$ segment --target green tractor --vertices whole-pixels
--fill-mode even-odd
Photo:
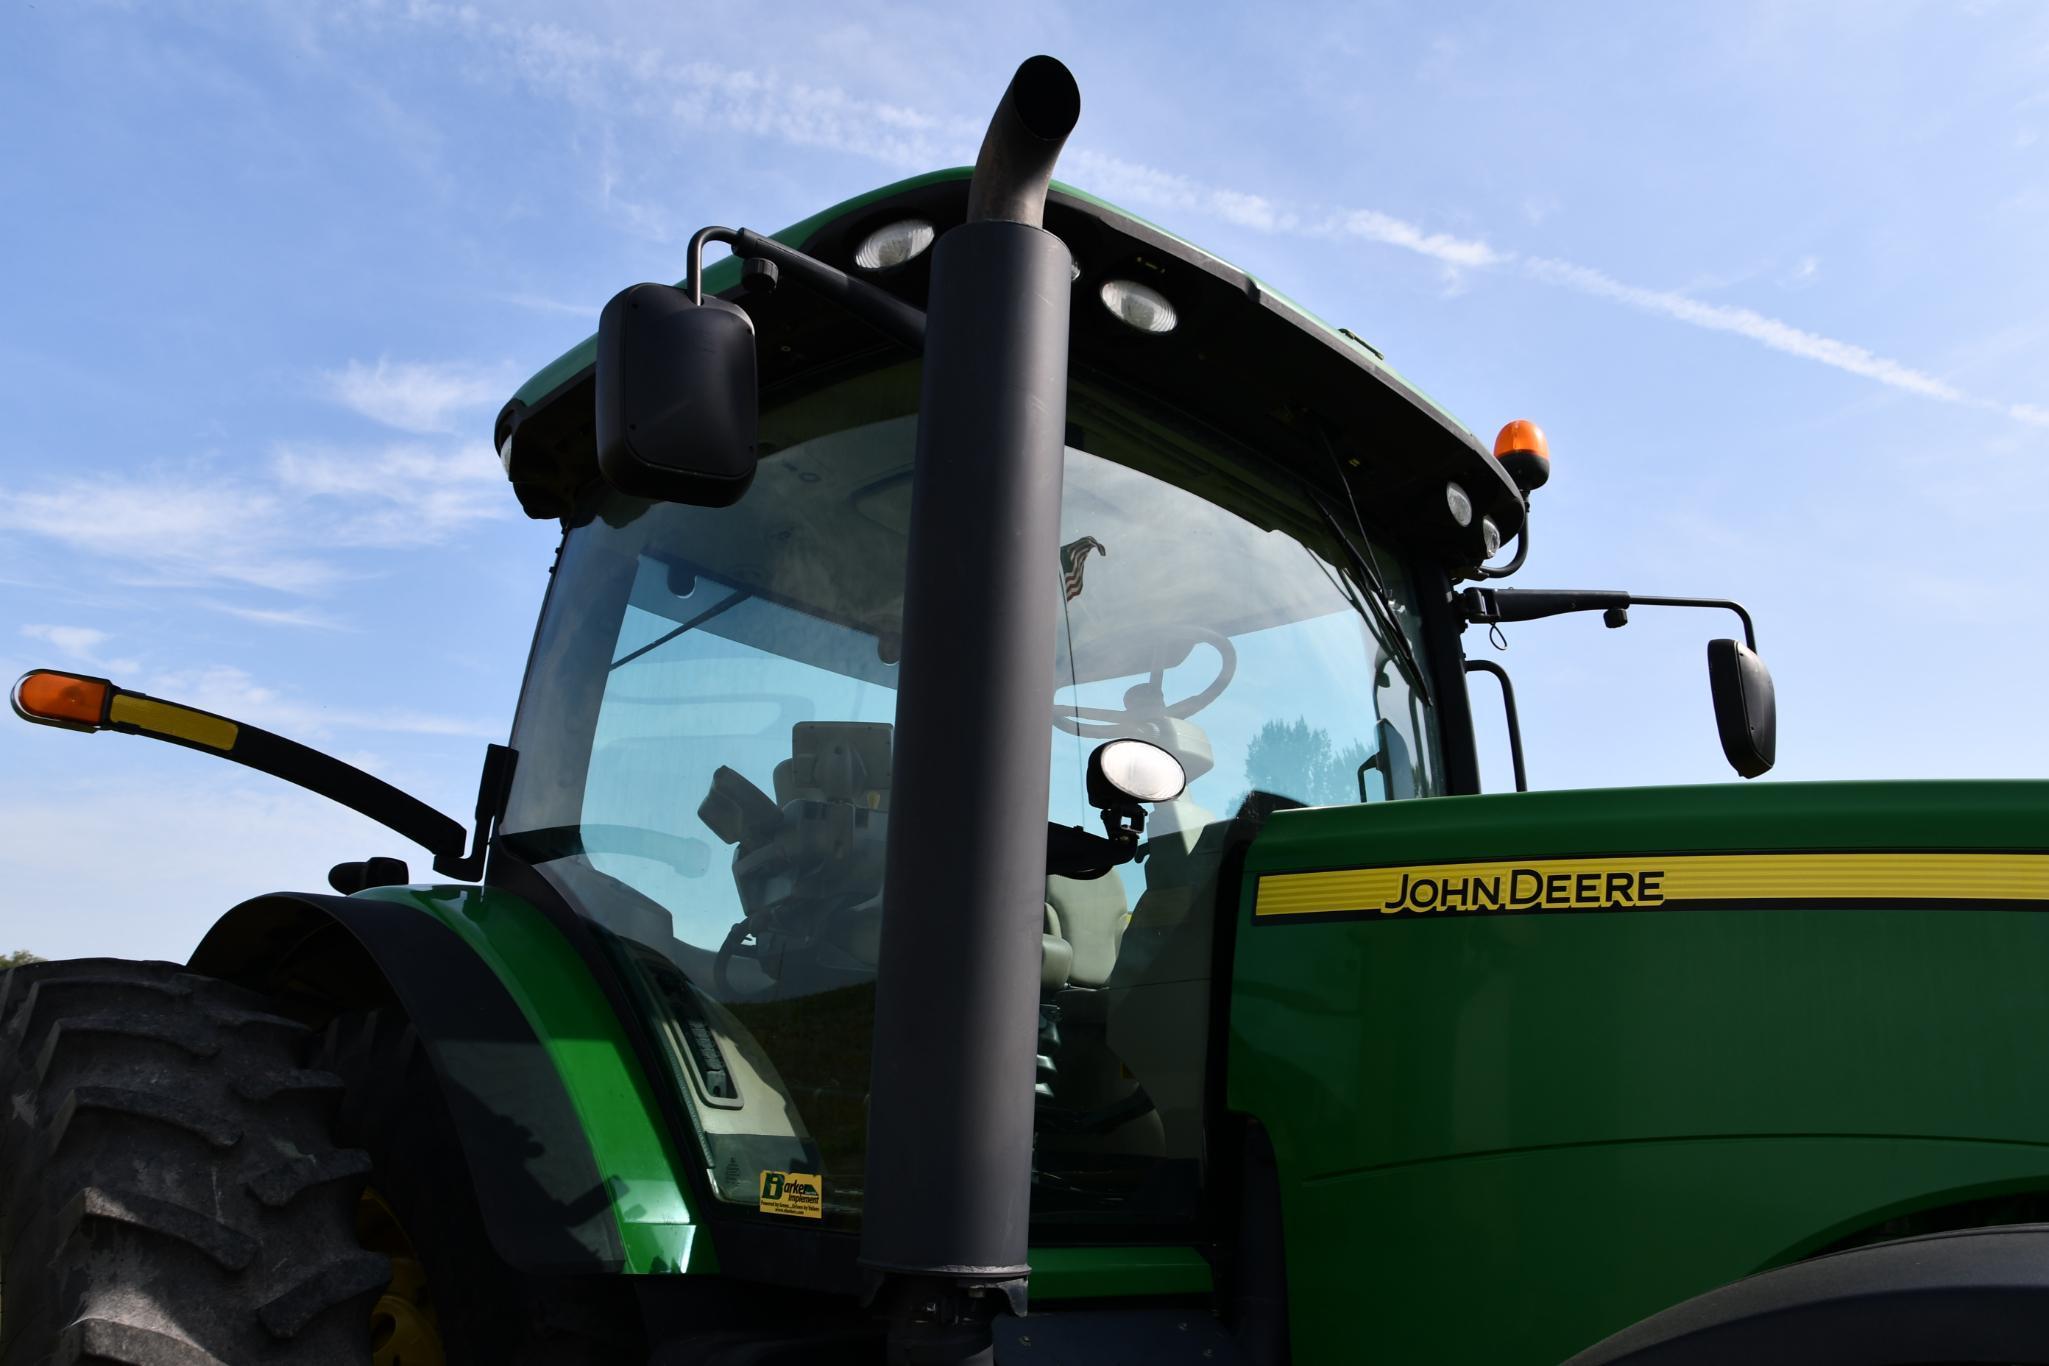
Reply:
[[[226,912],[183,965],[100,960],[20,965],[0,980],[0,1363],[402,1363],[1517,1363],[2049,1361],[2049,1176],[2049,784],[1976,781],[1522,792],[1481,792],[1467,633],[1564,612],[1733,607],[1743,634],[1707,646],[1716,729],[1739,774],[1771,766],[1776,716],[1748,616],[1732,604],[1611,592],[1509,590],[1549,455],[1528,423],[1489,449],[1359,342],[1197,248],[1049,178],[1080,101],[1065,67],[1034,57],[1005,94],[975,167],[892,184],[773,236],[708,227],[692,242],[683,286],[636,285],[608,304],[597,336],[542,370],[503,408],[495,443],[521,507],[564,528],[508,745],[489,748],[472,827],[288,738],[87,677],[34,672],[13,693],[29,721],[150,736],[260,769],[345,803],[430,852],[436,883],[383,856],[334,868],[334,892],[261,895]]]

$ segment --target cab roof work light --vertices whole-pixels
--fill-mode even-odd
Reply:
[[[119,688],[106,679],[39,669],[21,676],[10,695],[14,712],[29,722],[88,732],[105,730],[148,737],[211,753],[284,780],[343,804],[432,851],[437,869],[452,876],[474,878],[481,870],[481,848],[465,856],[466,830],[460,823],[369,773],[289,739],[225,717]],[[494,745],[493,758],[502,767],[509,763],[509,750],[500,758]]]

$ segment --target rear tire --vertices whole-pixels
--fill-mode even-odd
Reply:
[[[315,1366],[363,1366],[370,1360],[370,1308],[391,1275],[387,1258],[360,1248],[354,1233],[357,1201],[371,1168],[367,1153],[335,1146],[328,1121],[343,1085],[337,1075],[300,1066],[310,1031],[259,995],[172,964],[93,959],[23,965],[0,975],[0,1366],[84,1362],[155,1366],[238,1366],[254,1362]]]

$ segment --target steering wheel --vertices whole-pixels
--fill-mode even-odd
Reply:
[[[1217,699],[1234,678],[1238,656],[1229,636],[1203,627],[1185,627],[1147,642],[1153,658],[1149,679],[1128,689],[1122,709],[1057,704],[1052,720],[1057,729],[1086,738],[1116,738],[1149,721],[1166,718],[1185,719],[1203,710]],[[1163,685],[1165,671],[1196,644],[1206,644],[1218,653],[1221,665],[1214,679],[1200,691],[1170,704],[1165,701]]]

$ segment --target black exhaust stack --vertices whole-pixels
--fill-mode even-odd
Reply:
[[[1040,226],[1053,165],[1079,114],[1079,88],[1060,61],[1037,55],[1020,66],[993,117],[974,170],[967,223],[945,234],[934,250],[911,513],[885,898],[876,1009],[862,1253],[871,1293],[890,1318],[890,1361],[952,1366],[993,1361],[991,1323],[999,1310],[1024,1310],[1055,635],[1071,271],[1068,248]]]

